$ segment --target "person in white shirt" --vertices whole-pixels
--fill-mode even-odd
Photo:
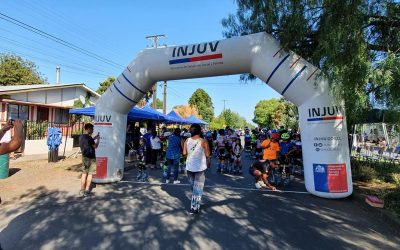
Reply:
[[[150,165],[151,168],[154,168],[157,164],[158,157],[161,150],[161,141],[159,137],[158,138],[157,133],[155,130],[152,132],[152,136],[150,138],[151,145],[152,151]]]
[[[205,179],[205,170],[209,167],[211,163],[210,158],[210,152],[208,144],[206,140],[200,137],[201,133],[201,128],[199,124],[192,124],[190,128],[191,137],[186,140],[184,144],[183,151],[183,155],[187,157],[186,164],[186,168],[188,177],[192,192],[192,197],[191,201],[190,214],[198,214],[200,209],[200,205],[202,196]]]

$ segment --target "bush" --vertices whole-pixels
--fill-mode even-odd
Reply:
[[[386,208],[391,210],[393,211],[398,215],[400,215],[400,187],[391,192],[387,193],[384,197],[385,205]]]
[[[369,182],[375,179],[385,182],[389,183],[398,184],[400,183],[400,165],[396,164],[397,165],[390,164],[386,162],[374,161],[361,160],[357,159],[352,159],[351,164],[353,179],[356,180]]]

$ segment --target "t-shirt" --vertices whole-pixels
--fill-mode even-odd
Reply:
[[[251,135],[249,134],[245,134],[244,137],[245,142],[250,142],[251,140]]]
[[[79,138],[79,144],[82,155],[84,157],[93,159],[96,158],[95,154],[95,150],[93,147],[94,144],[95,146],[95,142],[93,138],[87,134],[82,134]]]
[[[156,137],[153,138],[153,137],[150,138],[151,146],[151,148],[156,150],[161,149],[160,138],[156,136]]]
[[[273,142],[269,139],[267,139],[263,141],[261,145],[264,149],[263,159],[266,160],[276,160],[277,156],[277,152],[281,151],[280,150],[280,147],[278,142]],[[268,148],[267,147],[266,149],[267,145],[271,145]]]
[[[150,139],[152,136],[152,134],[150,133],[146,133],[143,137],[145,140],[145,144],[147,148],[151,148],[151,143]]]
[[[280,155],[285,155],[293,148],[293,144],[291,142],[287,142],[284,141],[280,142]]]

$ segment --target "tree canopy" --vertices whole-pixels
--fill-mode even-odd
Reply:
[[[226,110],[222,111],[220,115],[214,118],[213,119],[209,124],[210,129],[214,130],[215,129],[219,129],[224,128],[228,126],[232,128],[242,128],[242,129],[247,126],[248,127],[252,127],[252,124],[249,124],[244,117],[242,117],[236,112],[229,109],[224,109]]]
[[[97,90],[96,91],[98,94],[102,95],[116,79],[115,77],[111,76],[108,77],[103,81],[99,83],[99,86]]]
[[[273,98],[272,99],[259,101],[256,105],[254,112],[254,117],[253,122],[256,123],[259,127],[278,128],[283,125],[286,128],[290,128],[297,129],[298,125],[297,118],[298,120],[298,114],[297,107],[283,98],[279,99]]]
[[[209,96],[207,92],[200,88],[199,87],[192,95],[189,100],[189,104],[197,109],[199,113],[202,117],[204,121],[209,122],[213,119],[214,115],[214,109],[211,97]]]
[[[189,105],[179,105],[174,107],[173,106],[173,110],[179,115],[184,118],[186,118],[190,116],[190,115],[194,115],[196,117],[200,119],[202,119],[202,118],[199,114],[198,110],[196,108]]]
[[[162,109],[163,107],[163,102],[158,98],[156,98],[156,109]],[[152,101],[149,105],[152,107],[153,107],[153,103]]]
[[[18,56],[10,54],[0,54],[0,86],[15,85],[24,85],[43,84],[47,82],[46,78],[44,77],[38,72],[37,67],[32,61],[25,60]]]
[[[344,98],[348,120],[351,124],[362,120],[365,116],[367,111],[377,104],[390,108],[399,109],[400,99],[400,57],[400,2],[393,0],[285,0],[272,1],[252,0],[237,0],[238,8],[236,14],[232,14],[221,21],[225,28],[224,35],[227,37],[238,36],[265,31],[280,41],[284,49],[294,51],[321,69],[323,75],[327,77],[331,85],[332,93],[338,97]],[[255,76],[248,75],[241,78],[252,80]]]

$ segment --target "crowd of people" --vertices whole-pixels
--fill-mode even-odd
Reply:
[[[295,172],[301,173],[301,144],[300,135],[294,131],[288,131],[282,128],[278,130],[270,129],[252,129],[246,128],[242,131],[228,128],[211,131],[206,131],[197,124],[192,124],[189,129],[176,128],[171,130],[164,128],[158,130],[150,127],[143,135],[138,128],[132,129],[128,126],[127,141],[127,154],[134,152],[136,157],[137,175],[137,181],[149,181],[149,169],[161,169],[165,183],[180,184],[179,173],[186,173],[192,189],[191,213],[198,213],[205,180],[205,171],[210,168],[212,155],[217,162],[216,173],[223,175],[242,175],[244,168],[242,162],[242,157],[248,157],[252,163],[245,167],[254,178],[256,189],[268,188],[276,191],[276,186],[281,184],[285,185],[292,180]],[[88,195],[91,178],[93,171],[93,153],[99,142],[99,135],[90,140],[84,134],[81,139],[82,143],[81,148],[83,156],[83,172],[81,190],[83,196]],[[93,132],[93,126],[87,124],[86,133],[90,137]]]

